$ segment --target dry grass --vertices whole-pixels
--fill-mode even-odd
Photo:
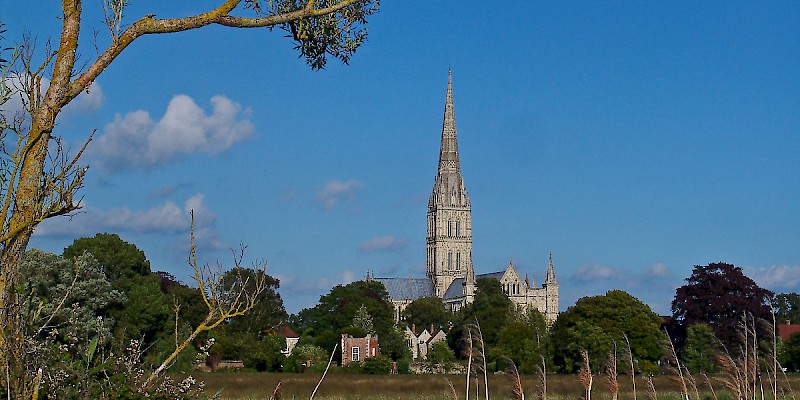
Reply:
[[[442,375],[363,375],[329,374],[321,385],[315,398],[319,400],[398,400],[402,399],[417,400],[452,400],[451,389]],[[308,399],[319,379],[321,374],[226,373],[208,373],[198,377],[206,382],[206,392],[210,395],[222,389],[222,399],[269,399],[279,381],[281,383],[281,394],[283,399]],[[584,393],[576,375],[548,375],[548,399],[576,399]],[[512,377],[508,375],[489,375],[489,383],[491,400],[507,400],[512,398]],[[666,376],[656,376],[653,380],[660,399],[677,399],[682,396],[675,389],[674,383]],[[522,388],[533,393],[539,384],[539,377],[532,375],[525,375],[521,377]],[[630,386],[619,385],[619,399],[631,399],[633,394]],[[611,400],[608,390],[595,389],[592,396],[596,400]],[[464,399],[464,385],[453,385],[459,399]],[[800,376],[794,375],[789,377],[793,387],[800,387]],[[726,391],[721,383],[715,382],[714,389],[719,396]],[[448,376],[454,382],[463,382],[463,376]],[[646,387],[643,379],[637,376],[637,386]],[[700,391],[701,398],[712,397],[710,392]]]

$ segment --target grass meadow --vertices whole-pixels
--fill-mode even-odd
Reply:
[[[446,378],[452,382],[459,399],[464,399],[465,375],[374,375],[328,374],[315,395],[315,399],[324,400],[451,400],[450,390]],[[221,399],[269,399],[279,381],[281,399],[308,399],[321,375],[315,374],[241,373],[210,373],[197,376],[206,382],[206,393],[212,395],[221,389]],[[583,394],[577,375],[550,375],[548,379],[547,398],[552,400],[577,399]],[[494,400],[511,399],[512,377],[505,375],[494,375],[489,377],[490,398]],[[658,399],[681,399],[676,384],[667,376],[655,376],[654,381]],[[599,375],[594,377],[592,400],[611,400],[605,377]],[[537,399],[538,381],[536,376],[522,376],[522,384],[527,399]],[[620,391],[620,400],[633,399],[630,379],[623,374],[619,377]],[[719,400],[729,399],[721,383],[714,381],[714,391]],[[637,379],[637,399],[647,400],[644,380]],[[715,399],[704,383],[700,387],[700,399]],[[793,389],[800,389],[800,375],[787,377]],[[471,398],[475,398],[475,381],[471,385]],[[480,398],[484,400],[483,386],[481,382]],[[698,378],[698,382],[705,382],[703,378]]]

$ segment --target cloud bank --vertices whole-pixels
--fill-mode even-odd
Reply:
[[[196,225],[203,230],[208,230],[214,227],[216,223],[216,214],[205,206],[203,193],[198,193],[185,201],[182,207],[171,201],[166,201],[161,204],[145,210],[135,210],[125,207],[103,210],[87,206],[72,218],[60,217],[47,220],[40,225],[34,232],[34,236],[45,237],[75,237],[93,235],[99,232],[134,233],[188,233],[190,228],[190,220],[189,211],[194,210]]]
[[[139,110],[127,113],[124,117],[117,114],[113,122],[106,125],[103,134],[97,138],[90,148],[90,155],[107,171],[117,171],[131,169],[149,169],[169,162],[182,155],[197,153],[216,154],[229,150],[233,145],[250,137],[254,131],[254,126],[250,119],[250,109],[243,110],[241,106],[224,96],[219,95],[211,98],[212,111],[209,115],[187,95],[175,95],[170,102],[162,118],[156,122],[147,111]]]

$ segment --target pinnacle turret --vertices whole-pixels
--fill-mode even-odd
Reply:
[[[549,260],[549,262],[546,275],[545,284],[548,285],[553,284],[557,285],[552,259],[552,253],[550,253]]]

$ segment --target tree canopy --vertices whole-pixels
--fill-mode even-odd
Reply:
[[[695,266],[690,277],[686,279],[686,284],[678,288],[672,304],[673,319],[683,331],[692,324],[705,323],[712,327],[716,336],[730,349],[738,348],[740,328],[745,319],[757,321],[763,319],[772,322],[770,307],[773,293],[760,287],[751,279],[743,274],[742,269],[731,264],[719,262],[701,266]],[[766,337],[767,332],[757,323],[762,337]]]
[[[598,365],[602,365],[617,342],[617,349],[622,348],[627,335],[634,360],[638,360],[639,368],[655,368],[655,363],[662,357],[664,336],[660,330],[661,318],[646,305],[636,298],[621,290],[612,290],[601,296],[584,297],[559,316],[552,328],[551,336],[554,348],[554,363],[561,371],[574,372],[580,367],[579,350],[583,349],[588,352],[591,360]]]
[[[150,264],[143,251],[134,244],[125,241],[116,233],[99,233],[92,237],[85,237],[74,240],[72,244],[64,249],[63,256],[68,259],[73,259],[87,252],[91,253],[105,269],[105,273],[112,282],[122,278],[132,278],[136,276],[145,276],[151,273]]]
[[[432,325],[434,330],[441,328],[446,328],[449,322],[454,317],[445,308],[441,298],[435,297],[425,297],[414,300],[403,310],[402,319],[408,327],[415,327],[420,331],[423,329],[430,329]]]
[[[789,321],[793,323],[800,323],[800,294],[796,293],[780,293],[775,296],[774,303],[774,308],[776,320],[777,323],[785,323]]]

